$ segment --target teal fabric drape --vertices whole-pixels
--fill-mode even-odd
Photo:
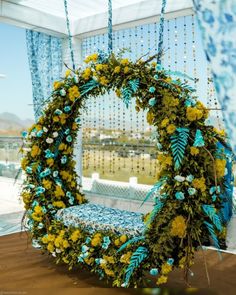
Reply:
[[[59,79],[62,69],[62,39],[55,37],[42,33],[30,30],[26,30],[26,37],[28,56],[29,63],[32,81],[33,100],[35,119],[37,120],[42,113],[43,102],[49,97],[52,90],[53,81]]]

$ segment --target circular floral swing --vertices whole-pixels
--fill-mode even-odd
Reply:
[[[199,246],[211,243],[217,248],[224,247],[225,235],[225,227],[229,218],[225,212],[232,196],[230,155],[223,132],[205,124],[208,112],[204,105],[194,97],[194,90],[185,83],[171,78],[168,72],[150,58],[145,61],[140,59],[136,62],[111,54],[100,53],[89,56],[85,61],[88,65],[84,70],[67,71],[64,80],[55,82],[51,100],[36,124],[31,127],[25,140],[28,148],[22,161],[22,166],[27,176],[23,187],[22,196],[26,207],[31,238],[46,252],[55,257],[56,263],[63,262],[68,264],[69,269],[79,265],[96,273],[101,277],[112,281],[113,286],[141,286],[148,272],[155,277],[158,285],[166,282],[169,273],[175,268],[183,268],[186,281],[194,258],[194,254]],[[160,152],[158,158],[161,168],[156,183],[144,201],[155,195],[153,210],[145,216],[116,209],[108,209],[101,206],[88,204],[78,184],[73,157],[73,147],[78,131],[81,127],[80,118],[87,100],[91,97],[98,97],[110,91],[115,91],[118,97],[128,103],[132,98],[136,99],[136,110],[147,110],[147,122],[155,127],[159,135],[158,148]],[[131,222],[116,222],[121,217]]]

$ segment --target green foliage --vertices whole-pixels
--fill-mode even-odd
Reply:
[[[175,134],[171,136],[171,148],[175,163],[175,169],[178,170],[181,166],[183,159],[185,155],[185,149],[187,145],[189,136],[189,129],[187,128],[177,128],[177,130]]]

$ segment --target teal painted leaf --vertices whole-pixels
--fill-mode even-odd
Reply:
[[[137,79],[129,81],[129,84],[133,92],[136,92],[138,90],[139,86],[139,81],[140,80]]]
[[[130,260],[129,266],[127,268],[125,274],[125,280],[124,285],[127,286],[128,286],[130,279],[133,274],[135,269],[139,267],[142,262],[147,258],[148,254],[148,249],[145,247],[141,246],[137,248],[137,249],[133,254]]]
[[[145,237],[143,236],[139,236],[141,237],[135,237],[129,240],[120,247],[117,252],[121,252],[122,251],[129,245],[145,239]]]
[[[188,142],[189,134],[189,129],[187,128],[177,128],[177,129],[175,134],[171,136],[171,148],[175,164],[175,169],[179,169],[182,163],[184,156],[186,147]]]
[[[216,212],[216,210],[214,206],[212,205],[202,205],[203,210],[205,214],[209,217],[217,229],[221,232],[222,230],[222,226],[220,218]]]
[[[206,226],[210,235],[211,239],[213,243],[213,246],[218,249],[220,249],[220,248],[217,236],[216,237],[215,231],[213,225],[205,221],[204,222],[204,223]]]
[[[163,208],[164,204],[159,197],[156,201],[156,204],[154,206],[152,211],[151,212],[150,216],[149,216],[147,221],[145,225],[146,225],[147,228],[153,221],[156,216],[160,211]]]
[[[129,106],[132,94],[132,89],[128,87],[124,88],[121,90],[121,91],[123,99],[124,102],[127,108],[129,107],[127,106]]]
[[[81,86],[80,91],[81,89],[81,96],[85,95],[86,94],[91,91],[91,90],[99,85],[99,83],[93,79],[91,80],[85,84]]]
[[[205,144],[203,136],[201,130],[197,129],[195,136],[195,138],[193,146],[196,147],[203,147]]]

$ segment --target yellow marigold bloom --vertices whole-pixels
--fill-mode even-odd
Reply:
[[[167,107],[174,107],[179,105],[179,99],[169,96],[164,96],[163,99],[163,104]]]
[[[114,257],[112,256],[108,256],[104,255],[103,258],[103,259],[107,261],[108,263],[113,264],[115,263]]]
[[[115,245],[118,246],[121,244],[120,239],[116,239],[114,242]]]
[[[74,242],[76,242],[81,236],[81,232],[79,230],[75,230],[70,236],[70,239]]]
[[[81,195],[77,193],[76,194],[76,198],[79,203],[79,204],[83,203],[84,199],[85,198]]]
[[[124,72],[125,74],[129,72],[129,67],[127,65],[124,69]]]
[[[130,251],[126,253],[121,256],[120,261],[120,262],[125,264],[129,264],[131,256],[132,256],[132,251],[131,253]]]
[[[200,192],[205,192],[206,190],[205,178],[203,177],[199,178],[195,178],[192,182],[193,187],[197,189],[199,189],[202,191]]]
[[[97,64],[96,67],[96,71],[101,71],[103,69],[103,65],[101,64]]]
[[[109,269],[105,268],[104,270],[108,277],[109,276],[114,277],[115,275],[114,271],[113,271]]]
[[[72,130],[76,130],[78,127],[78,125],[74,122],[72,125]]]
[[[124,243],[127,241],[127,236],[126,235],[122,235],[120,238],[120,240],[123,244]]]
[[[28,161],[27,158],[22,158],[21,162],[21,166],[23,170],[25,170],[27,165],[28,165]]]
[[[169,124],[171,125],[168,125],[166,129],[168,134],[173,134],[175,132],[176,128],[177,127],[173,124]]]
[[[67,78],[71,73],[71,70],[67,69],[65,73],[65,77]]]
[[[183,216],[179,215],[180,216],[175,217],[173,221],[172,221],[170,234],[173,236],[178,236],[179,238],[183,238],[185,236],[186,232],[186,228],[187,228],[186,224],[185,219]]]
[[[88,55],[84,61],[87,63],[91,62],[92,60],[93,62],[97,61],[98,57],[98,54],[97,53],[93,53],[95,54],[91,54],[89,57]]]
[[[69,262],[69,260],[65,257],[62,258],[62,259],[64,263],[68,264]]]
[[[223,177],[225,173],[226,161],[225,159],[216,159],[215,162],[215,166],[217,177],[219,178]]]
[[[65,208],[66,207],[64,203],[65,202],[59,201],[54,201],[53,203],[53,207],[54,206],[58,208]]]
[[[48,251],[52,253],[53,251],[54,253],[54,248],[55,250],[53,243],[49,243],[47,246]]]
[[[163,284],[167,282],[168,279],[167,276],[160,276],[157,281],[157,285]]]
[[[31,198],[31,194],[28,192],[23,192],[22,195],[23,201],[25,205],[25,207],[29,208],[28,207],[29,202],[30,204]]]
[[[54,245],[58,248],[60,248],[62,244],[63,240],[59,235],[57,238],[56,236],[56,239],[54,241]]]
[[[221,136],[225,137],[226,135],[225,130],[221,129],[223,130],[216,129],[218,128],[213,128],[214,132]]]
[[[91,240],[91,245],[94,247],[99,246],[101,243],[101,235],[99,234],[95,234],[94,238]]]
[[[72,188],[76,187],[76,182],[74,181],[72,181],[70,185],[71,185]]]
[[[43,236],[41,239],[42,243],[47,244],[48,243],[48,239],[47,236]]]
[[[57,81],[55,81],[53,85],[54,89],[55,90],[59,89],[63,84],[63,82]]]
[[[31,216],[35,221],[40,222],[42,221],[42,216],[40,216],[36,213],[32,213]]]
[[[169,124],[169,120],[170,119],[167,118],[163,119],[161,123],[161,127],[164,128]]]
[[[105,86],[110,82],[105,78],[107,77],[103,76],[102,77],[101,76],[99,80],[100,84],[101,84]]]
[[[62,125],[63,123],[63,126],[66,122],[66,120],[68,116],[65,114],[61,114],[60,117],[60,121]]]
[[[154,114],[150,111],[148,111],[147,116],[147,121],[151,126],[153,124],[154,118]]]
[[[73,102],[74,102],[74,100],[80,96],[80,93],[78,87],[75,85],[71,87],[71,89],[70,87],[68,91],[69,95],[69,99]]]
[[[114,73],[120,73],[121,69],[121,67],[120,66],[116,66],[114,69]]]
[[[49,234],[48,237],[48,241],[52,242],[53,241],[55,240],[55,235],[51,234]]]
[[[195,121],[201,119],[203,116],[203,111],[198,109],[195,107],[187,107],[186,114],[188,120],[192,122],[193,121]]]
[[[47,189],[51,189],[52,185],[52,182],[48,180],[44,179],[43,179],[42,183],[44,188]]]
[[[67,147],[67,145],[63,143],[61,143],[58,148],[60,151],[65,150]]]
[[[55,197],[60,198],[60,197],[64,197],[65,195],[65,194],[61,186],[57,185],[54,193]]]
[[[162,274],[166,275],[167,274],[171,272],[172,268],[172,266],[167,263],[166,263],[162,265],[161,270]]]
[[[190,147],[190,151],[191,155],[193,155],[194,156],[199,154],[199,149],[195,147]]]
[[[72,177],[69,172],[65,171],[61,171],[60,174],[61,175],[63,180],[68,180],[70,182],[72,179]]]
[[[86,264],[91,265],[94,263],[95,259],[92,257],[88,258],[85,258],[84,260]]]
[[[163,154],[159,154],[157,158],[163,168],[166,168],[167,166],[171,166],[173,161],[173,160],[172,156],[167,155]]]
[[[43,214],[42,209],[42,207],[38,205],[36,205],[34,209],[34,212],[40,215],[42,215]]]
[[[63,247],[64,249],[65,247],[65,249],[69,247],[70,245],[68,241],[67,240],[63,240],[63,245],[62,243]]]
[[[36,157],[36,156],[40,155],[41,151],[39,147],[37,145],[33,145],[31,151],[31,155],[32,157]]]
[[[52,167],[54,163],[54,159],[50,158],[46,160],[46,162],[49,167]]]
[[[126,58],[121,60],[121,64],[125,66],[129,64],[129,60]]]
[[[121,96],[121,92],[118,88],[115,92],[118,98],[119,97]]]
[[[58,116],[54,116],[53,119],[54,122],[59,122],[60,120]]]

